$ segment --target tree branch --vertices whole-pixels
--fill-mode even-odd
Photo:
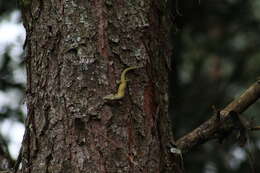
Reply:
[[[252,85],[238,98],[234,100],[226,107],[222,110],[221,109],[219,117],[215,116],[213,116],[208,120],[192,131],[184,136],[177,140],[176,144],[179,149],[184,153],[201,144],[211,139],[215,139],[217,138],[219,133],[224,130],[232,130],[232,126],[231,125],[228,129],[222,125],[230,118],[230,112],[233,111],[239,114],[240,114],[246,110],[249,106],[256,102],[256,101],[260,96],[260,80],[259,80]]]

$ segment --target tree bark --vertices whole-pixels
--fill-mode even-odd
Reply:
[[[38,173],[47,172],[51,173],[110,172],[156,173],[161,172],[181,172],[180,156],[169,151],[174,142],[168,116],[168,71],[169,63],[167,59],[169,52],[167,41],[167,19],[164,14],[165,4],[152,0],[133,1],[125,0],[93,0],[89,1],[79,0],[25,0],[23,6],[23,19],[27,34],[27,54],[26,58],[27,78],[27,96],[28,114],[22,149],[22,173]],[[117,92],[118,82],[121,72],[128,66],[140,66],[144,67],[127,72],[128,84],[125,97],[120,100],[106,101],[102,98],[109,94]]]

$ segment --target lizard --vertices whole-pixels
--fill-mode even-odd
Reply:
[[[121,74],[120,83],[116,94],[110,94],[102,98],[105,100],[117,100],[122,99],[125,95],[125,90],[127,86],[127,82],[129,81],[126,77],[126,73],[131,70],[137,69],[138,68],[142,68],[139,66],[133,66],[129,67],[124,70],[123,71]]]

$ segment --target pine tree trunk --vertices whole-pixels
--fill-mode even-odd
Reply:
[[[25,0],[23,6],[23,19],[27,34],[27,56],[26,60],[28,81],[27,88],[27,96],[28,114],[22,150],[22,173],[93,173],[105,172],[109,173],[120,172],[145,173],[180,172],[180,157],[170,152],[173,141],[168,115],[168,64],[166,60],[169,55],[166,41],[168,30],[165,25],[164,6],[152,0],[92,0],[88,1],[82,0]],[[143,67],[127,72],[128,84],[125,95],[121,100],[104,100],[103,97],[109,94],[117,92],[121,72],[126,68],[132,66]]]

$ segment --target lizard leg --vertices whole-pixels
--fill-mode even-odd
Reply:
[[[127,82],[132,81],[126,77],[125,81]]]

